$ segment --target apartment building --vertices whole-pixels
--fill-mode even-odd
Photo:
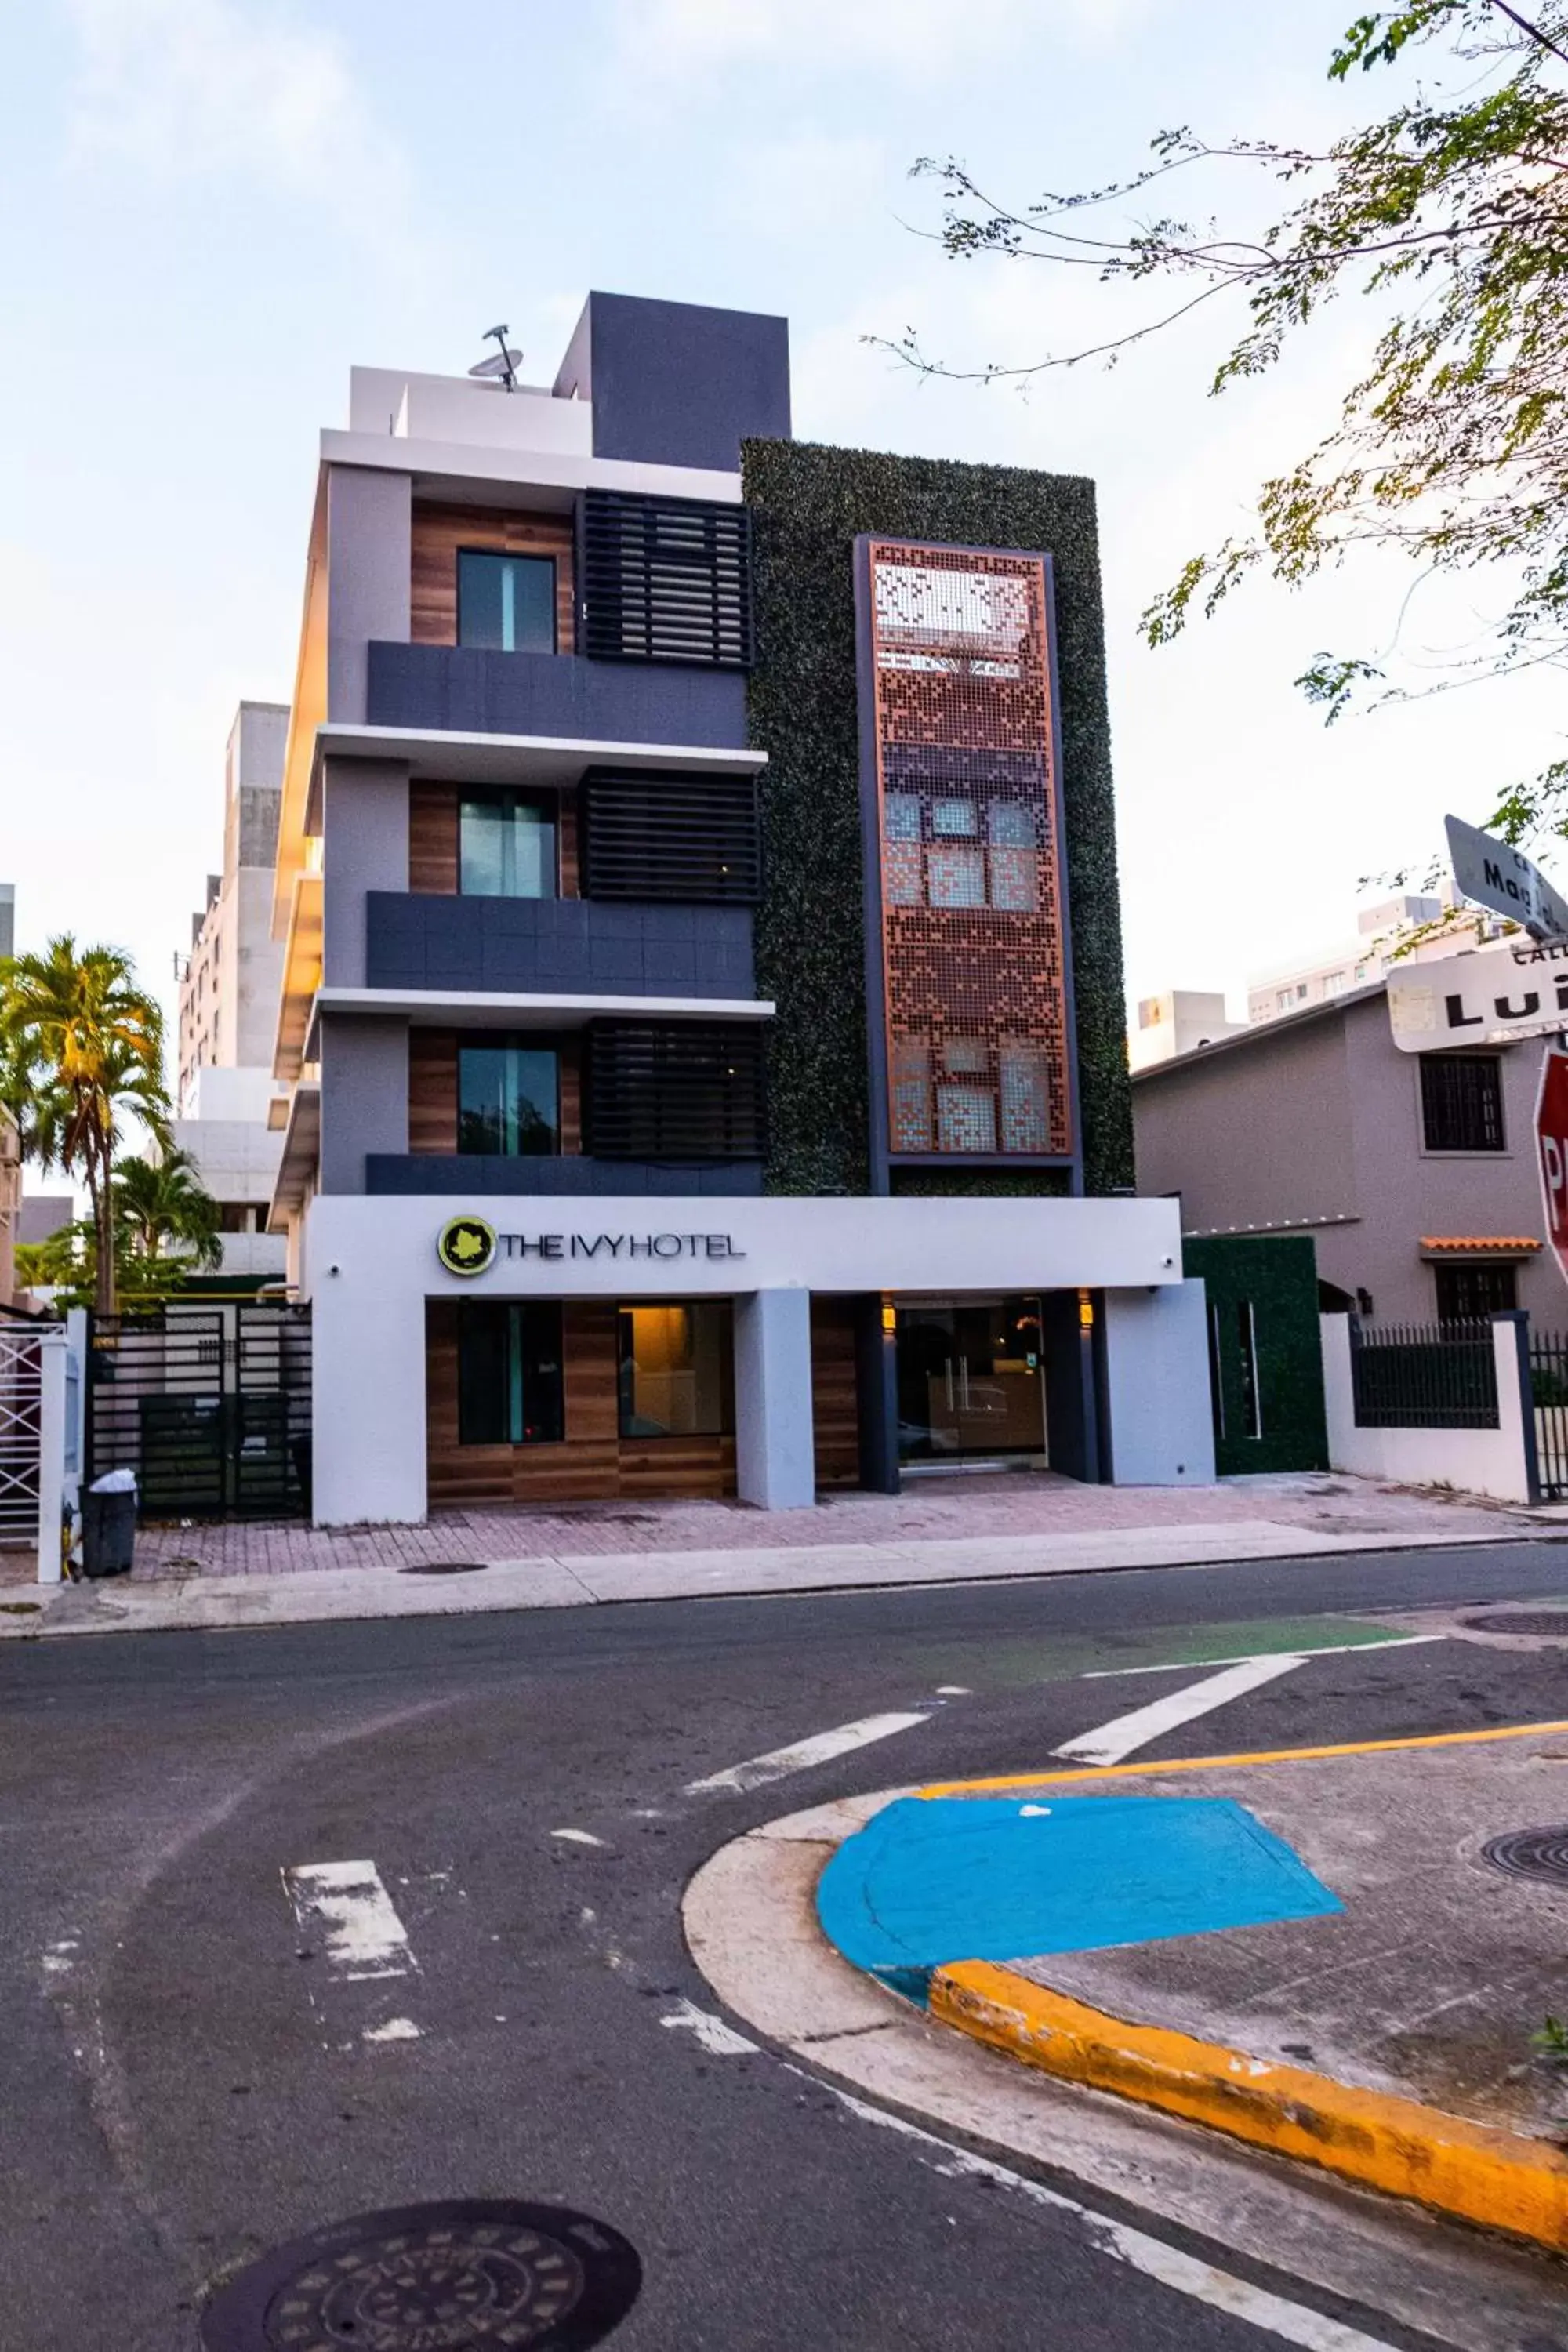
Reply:
[[[734,1493],[766,1508],[803,1505],[836,1484],[891,1490],[909,1470],[984,1461],[1047,1462],[1085,1479],[1205,1481],[1212,1473],[1201,1286],[1184,1284],[1175,1203],[1134,1198],[1093,485],[1077,478],[798,444],[791,438],[787,322],[775,317],[594,293],[552,382],[506,383],[354,368],[347,428],[323,431],[272,891],[284,967],[275,1066],[290,1104],[269,1222],[314,1318],[314,1509],[323,1522],[421,1518],[432,1504]]]
[[[289,707],[249,700],[239,704],[225,754],[223,870],[208,877],[205,907],[192,919],[192,944],[178,974],[176,1116],[173,1141],[192,1155],[205,1188],[219,1204],[223,1226],[222,1276],[226,1283],[251,1286],[284,1275],[287,1248],[266,1226],[282,1150],[281,1129],[272,1126],[273,1107],[286,1108],[286,1092],[272,1076],[284,949],[272,937],[272,898]]]

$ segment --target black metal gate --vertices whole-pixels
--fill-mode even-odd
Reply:
[[[1531,1385],[1542,1500],[1548,1501],[1568,1500],[1568,1334],[1538,1332],[1531,1324],[1529,1339]]]
[[[147,1315],[90,1319],[85,1463],[88,1483],[113,1468],[131,1467],[137,1475],[142,1519],[308,1517],[310,1499],[311,1334],[308,1307],[216,1303],[201,1307],[174,1304]]]

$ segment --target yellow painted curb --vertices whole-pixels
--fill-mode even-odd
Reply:
[[[1097,1766],[1085,1766],[931,1784],[917,1791],[921,1798],[954,1796],[1061,1782],[1161,1776],[1183,1772],[1436,1748],[1521,1738],[1568,1734],[1568,1720],[1551,1721],[1366,1742],[1313,1746],[1287,1750],[1248,1752]]]
[[[929,1993],[931,2015],[1059,2079],[1128,2097],[1374,2189],[1560,2252],[1568,2251],[1568,2157],[1546,2143],[1474,2125],[1409,2099],[1352,2087],[1308,2070],[1258,2061],[1240,2052],[1173,2031],[1126,2022],[987,1962],[964,1960],[934,1970]]]

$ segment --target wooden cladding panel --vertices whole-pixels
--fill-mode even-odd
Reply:
[[[458,788],[452,784],[416,780],[410,783],[409,888],[414,893],[456,895],[458,886]]]
[[[572,1302],[563,1307],[565,1440],[554,1444],[463,1446],[458,1440],[458,1300],[437,1299],[426,1303],[426,1407],[429,1499],[432,1506],[539,1504],[637,1497],[721,1496],[735,1492],[734,1442],[731,1437],[621,1440],[618,1434],[616,1309],[614,1303]]]
[[[409,1035],[409,1152],[453,1155],[457,1150],[458,1108],[457,1034],[453,1031],[412,1027]]]
[[[455,783],[416,779],[410,786],[409,889],[416,894],[457,895],[459,885],[459,806],[463,787]],[[558,890],[561,897],[575,898],[580,895],[579,876],[578,824],[575,794],[557,796],[555,816],[558,834]]]
[[[460,1039],[457,1031],[414,1026],[409,1033],[409,1152],[453,1155],[458,1151],[458,1054]],[[583,1148],[582,1121],[581,1045],[575,1036],[558,1038],[542,1034],[539,1045],[554,1045],[559,1055],[560,1148],[563,1154],[580,1155]]]
[[[500,552],[549,556],[555,562],[557,651],[570,654],[574,645],[574,531],[571,516],[416,501],[412,511],[411,640],[417,644],[454,646],[458,641],[457,554],[461,548],[481,548]]]
[[[816,1482],[820,1488],[858,1486],[860,1480],[856,1304],[849,1299],[815,1297],[811,1303],[812,1390]]]

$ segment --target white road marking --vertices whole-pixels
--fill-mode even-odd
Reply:
[[[281,1874],[301,1935],[319,1939],[329,1967],[342,1980],[350,1982],[405,1976],[416,1971],[417,1965],[404,1927],[374,1862],[358,1861],[286,1867]]]
[[[686,1785],[688,1795],[715,1791],[746,1792],[929,1720],[925,1713],[891,1713],[863,1719],[806,1738],[778,1750],[769,1752]]]
[[[567,1827],[554,1829],[550,1834],[556,1840],[576,1843],[591,1847],[604,1847],[605,1841],[591,1833],[574,1828]]]
[[[861,2120],[899,2133],[931,2153],[921,2158],[944,2178],[983,2178],[1016,2191],[1038,2206],[1070,2216],[1083,2223],[1099,2251],[1172,2289],[1268,2332],[1304,2352],[1394,2352],[1386,2343],[1226,2273],[1130,2225],[1100,2213],[992,2160],[951,2145],[897,2115],[877,2107],[827,2084],[843,2105]],[[801,2068],[790,2069],[815,2083],[821,2079]]]
[[[659,2020],[663,2027],[689,2032],[704,2050],[715,2055],[753,2054],[760,2046],[736,2032],[718,2017],[699,2008],[689,2000],[681,1999],[676,2009]]]
[[[1103,1679],[1198,1670],[1247,1662],[1259,1654],[1251,1653],[1110,1669],[1087,1670],[1079,1679]],[[1341,1643],[1294,1649],[1289,1655],[1297,1659],[1358,1653],[1375,1654],[1409,1646],[1426,1645],[1449,1638],[1439,1633],[1427,1635],[1398,1636],[1374,1643]]]
[[[969,1686],[952,1685],[936,1685],[936,1696],[968,1696],[973,1694]]]
[[[1304,1661],[1301,1654],[1290,1653],[1246,1659],[1195,1684],[1168,1695],[1061,1745],[1052,1752],[1058,1757],[1095,1765],[1111,1765],[1163,1735],[1294,1669]]]
[[[412,2041],[422,2038],[422,2030],[411,2020],[402,2016],[390,2019],[377,2026],[365,2028],[361,2038],[369,2044]]]

